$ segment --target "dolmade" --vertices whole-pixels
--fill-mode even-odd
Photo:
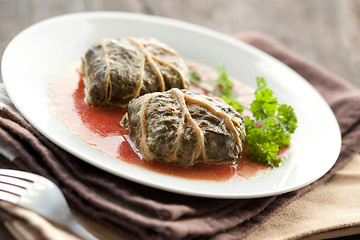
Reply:
[[[99,106],[108,106],[127,107],[130,100],[147,93],[165,91],[174,88],[186,89],[189,85],[188,74],[188,69],[182,57],[174,50],[163,43],[153,38],[137,38],[130,37],[126,38],[105,38],[90,48],[82,59],[82,64],[81,69],[84,75],[85,91],[87,101],[91,104]]]
[[[194,93],[190,91],[173,88],[170,91],[147,94],[133,100],[129,104],[128,112],[125,116],[122,122],[128,127],[130,138],[146,160],[153,161],[161,161],[173,163],[188,167],[200,162],[211,164],[233,161],[241,157],[245,137],[244,120],[242,116],[229,105],[219,98]]]

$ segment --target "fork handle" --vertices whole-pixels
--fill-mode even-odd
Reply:
[[[100,240],[88,231],[74,219],[70,219],[66,224],[67,227],[74,233],[85,240]]]

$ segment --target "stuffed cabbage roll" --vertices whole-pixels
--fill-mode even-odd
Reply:
[[[200,162],[207,163],[218,163],[237,160],[240,157],[243,149],[243,145],[245,138],[244,119],[239,113],[221,99],[193,93],[187,90],[181,90],[174,88],[168,91],[147,94],[133,100],[129,104],[128,113],[124,116],[123,122],[129,129],[129,137],[142,154],[146,160],[152,160],[176,163],[183,166],[191,166],[196,163]]]
[[[188,69],[182,57],[174,50],[157,40],[148,38],[132,38],[123,38],[103,39],[90,48],[82,59],[82,71],[84,75],[86,99],[90,104],[101,106],[113,106],[126,107],[131,100],[141,95],[148,93],[168,90],[172,88],[187,89],[189,84],[188,77]]]

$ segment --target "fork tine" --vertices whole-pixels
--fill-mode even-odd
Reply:
[[[76,234],[84,239],[91,240],[98,240],[90,233],[74,219],[64,196],[59,188],[54,183],[47,179],[38,175],[29,173],[5,169],[0,169],[0,199],[15,204],[33,211],[42,216],[63,225]]]
[[[34,181],[35,182],[39,177],[38,175],[26,172],[14,170],[6,169],[0,169],[0,175],[10,176],[26,180],[30,181]]]
[[[2,182],[0,182],[0,190],[6,192],[12,193],[12,194],[20,196],[27,191],[26,188],[24,188],[14,185]]]
[[[0,174],[0,183],[8,184],[14,186],[18,187],[19,188],[26,189],[33,184],[33,181],[31,181],[24,179],[11,176],[8,176]]]
[[[31,186],[33,184],[33,180],[28,180],[28,178],[24,178],[24,176],[22,173],[22,178],[19,178],[16,174],[19,172],[17,171],[5,169],[0,169],[0,200],[2,200],[17,204],[20,200],[22,195],[26,193],[27,192],[27,188]],[[31,176],[32,179],[35,178]]]
[[[17,204],[20,200],[20,197],[27,192],[27,188],[33,184],[33,182],[31,181],[26,180],[18,178],[7,176],[5,176],[0,173],[0,199],[6,201]]]
[[[1,200],[15,204],[17,204],[20,199],[20,196],[18,195],[13,194],[6,191],[4,191],[0,189],[0,200]]]

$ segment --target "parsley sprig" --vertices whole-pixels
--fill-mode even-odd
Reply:
[[[297,119],[293,109],[291,106],[284,104],[279,104],[277,99],[274,95],[274,93],[267,85],[267,83],[264,78],[256,78],[257,84],[257,88],[255,92],[255,100],[251,103],[249,111],[250,110],[254,116],[244,116],[247,146],[246,150],[250,160],[262,163],[262,164],[277,167],[281,164],[282,160],[279,154],[280,150],[289,146],[290,144],[291,135],[297,127]],[[216,81],[218,84],[217,92],[225,102],[232,106],[232,107],[241,114],[245,106],[237,100],[237,97],[233,90],[234,86],[233,82],[229,78],[224,67],[220,66],[218,69],[218,78]],[[196,74],[197,83],[200,80]]]
[[[279,104],[272,90],[268,88],[265,79],[259,77],[256,79],[257,83],[257,89],[255,93],[256,98],[251,104],[250,110],[253,114],[254,119],[252,119],[248,116],[244,116],[245,122],[246,140],[248,144],[247,148],[247,152],[250,159],[261,163],[265,165],[270,165],[274,167],[278,167],[282,161],[282,160],[278,153],[282,149],[290,145],[291,134],[294,133],[297,126],[297,119],[293,109],[291,106],[284,104]]]
[[[237,97],[233,90],[234,85],[232,81],[229,78],[225,70],[225,66],[219,66],[217,70],[218,70],[218,77],[216,81],[218,83],[218,87],[220,94],[222,100],[223,100],[231,106],[237,111],[240,113],[244,110],[244,105],[239,102],[236,98]]]
[[[190,83],[197,84],[201,81],[200,77],[197,72],[191,69],[189,69],[189,79]]]

